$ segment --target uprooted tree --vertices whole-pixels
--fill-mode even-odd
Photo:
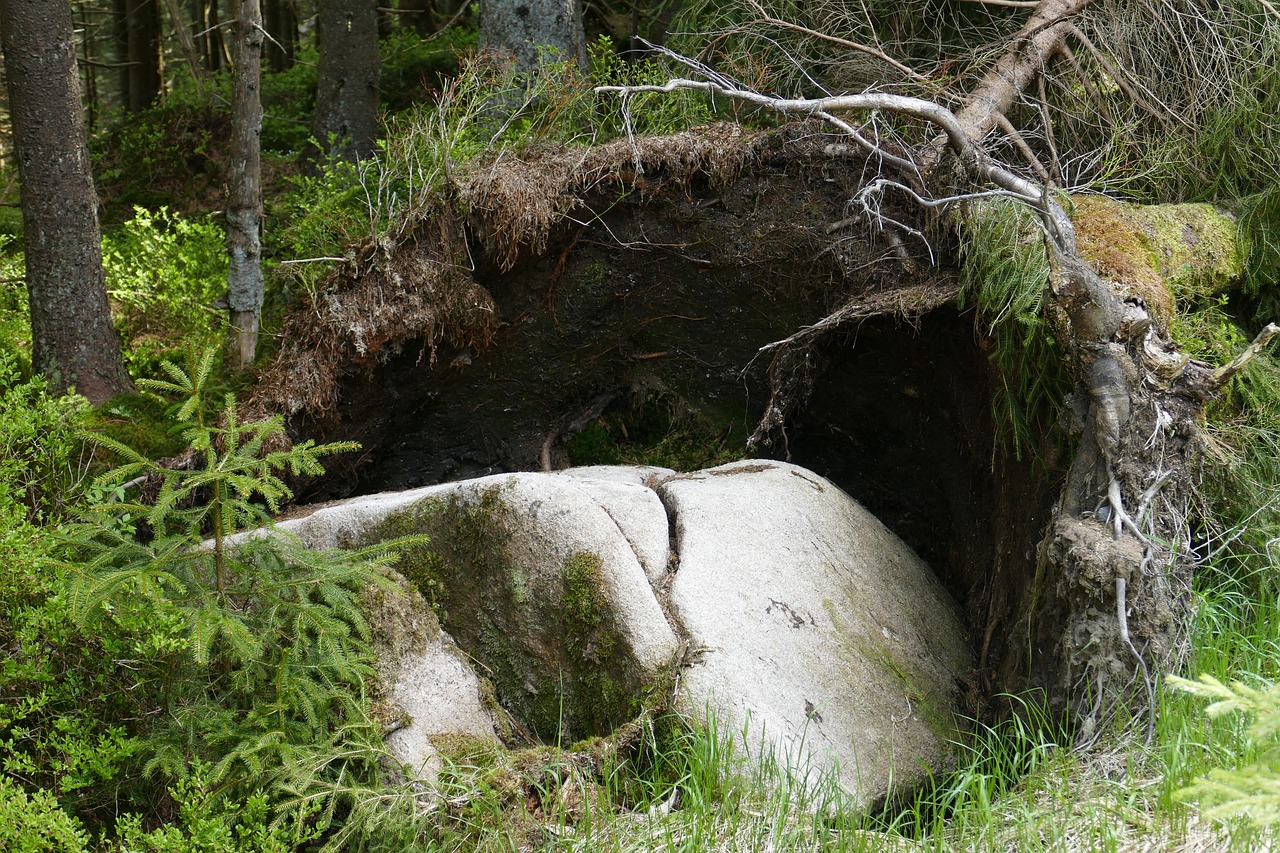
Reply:
[[[1072,20],[1091,0],[1043,0],[956,113],[932,101],[880,92],[813,98],[780,99],[744,89],[708,67],[676,57],[703,72],[703,80],[673,79],[661,86],[599,87],[627,99],[641,92],[697,91],[789,115],[816,117],[836,127],[878,164],[878,175],[853,199],[890,245],[900,248],[920,232],[877,213],[879,195],[896,190],[920,205],[962,217],[983,215],[973,204],[988,198],[1011,199],[1037,212],[1049,264],[1050,319],[1075,387],[1070,402],[1079,432],[1064,483],[1035,556],[1035,577],[1013,604],[1014,625],[1004,627],[1011,641],[1005,666],[1029,661],[1034,674],[1026,682],[1046,689],[1052,702],[1067,704],[1089,732],[1121,706],[1154,710],[1158,675],[1178,669],[1185,654],[1189,628],[1192,561],[1187,523],[1194,494],[1198,427],[1207,403],[1280,332],[1275,322],[1267,325],[1245,351],[1227,365],[1212,368],[1180,355],[1166,328],[1156,321],[1133,281],[1106,281],[1080,253],[1072,220],[1052,191],[1048,171],[1023,143],[1017,147],[1044,182],[1021,176],[992,157],[983,140],[1002,126],[1017,136],[1006,114],[1037,78],[1050,57],[1062,52]],[[866,136],[851,116],[878,112],[925,121],[942,133],[936,142],[900,151]],[[862,307],[851,305],[773,345],[774,364],[803,364],[797,354],[835,326],[868,316]],[[770,403],[752,441],[767,441],[783,426],[801,384],[775,371]],[[1003,683],[1021,681],[1010,671]]]
[[[406,418],[386,416],[370,444],[392,468],[413,452],[397,431],[429,411],[446,426],[414,433],[446,461],[416,482],[504,467],[554,466],[556,448],[626,394],[697,397],[699,376],[732,376],[749,365],[726,344],[704,345],[708,315],[731,317],[745,339],[820,304],[826,308],[778,339],[759,341],[769,396],[751,440],[764,452],[786,453],[788,426],[813,405],[820,382],[832,383],[832,350],[879,319],[918,320],[966,298],[954,275],[929,266],[989,220],[1022,209],[1015,245],[1043,247],[1043,266],[1031,270],[1026,298],[1046,320],[1055,349],[1037,355],[1055,361],[1070,387],[1063,413],[1069,450],[1045,467],[1051,506],[1039,516],[1012,483],[1016,466],[999,447],[983,444],[993,482],[980,496],[994,506],[953,510],[965,524],[995,513],[986,547],[952,586],[965,601],[986,691],[1038,689],[1091,732],[1122,708],[1153,709],[1156,681],[1184,658],[1191,612],[1191,520],[1200,504],[1201,419],[1206,405],[1279,331],[1272,323],[1228,365],[1202,364],[1180,353],[1170,336],[1171,298],[1158,275],[1084,251],[1058,184],[1072,162],[1046,125],[1033,146],[1010,118],[1043,96],[1046,72],[1055,60],[1080,71],[1096,68],[1141,111],[1162,112],[1077,26],[1088,0],[1042,1],[962,98],[875,46],[827,36],[749,3],[758,22],[833,44],[903,81],[888,91],[815,98],[766,97],[700,62],[684,60],[701,78],[599,90],[620,97],[624,119],[642,97],[685,90],[827,125],[753,135],[720,127],[663,140],[633,137],[583,152],[537,152],[522,163],[496,156],[423,208],[394,244],[374,239],[287,323],[283,350],[259,389],[258,404],[295,413],[303,429],[344,433],[389,393],[403,396]],[[764,305],[727,305],[728,286],[757,265],[775,285]],[[951,421],[1000,430],[971,412],[962,389],[934,405]],[[957,365],[939,362],[911,375],[939,392]],[[770,218],[761,198],[797,205],[746,235],[729,231]],[[899,383],[914,419],[930,417],[920,388]],[[450,413],[464,411],[480,425],[476,442],[446,437],[470,426]],[[513,417],[512,389],[546,401]],[[651,280],[638,275],[645,253],[663,255]],[[803,278],[839,282],[819,296],[807,295]],[[632,260],[616,266],[598,254],[607,243]],[[1015,382],[998,365],[986,380],[995,388]],[[386,487],[415,481],[365,475],[362,482]],[[904,503],[927,497],[927,483],[904,489]],[[835,207],[817,197],[854,183]],[[1089,47],[1090,61],[1074,56],[1067,37]],[[683,291],[682,302],[655,297],[662,289]],[[1018,169],[997,159],[1009,151],[1023,158]],[[382,370],[379,384],[350,378]],[[796,214],[830,219],[798,225]],[[411,381],[430,386],[413,396]],[[699,275],[716,287],[699,291]]]

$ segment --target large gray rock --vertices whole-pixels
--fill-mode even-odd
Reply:
[[[663,479],[676,474],[671,469],[642,466],[585,466],[561,471],[556,475],[570,478],[610,516],[633,549],[652,586],[657,590],[666,578],[670,553],[669,522],[666,510],[654,489]]]
[[[375,632],[380,693],[374,708],[383,723],[388,751],[416,780],[434,781],[443,765],[439,746],[456,747],[459,740],[498,742],[494,716],[502,713],[494,708],[469,661],[444,630],[421,595],[399,577],[401,589],[373,589],[366,596],[366,607]]]
[[[384,604],[379,633],[391,638],[383,655],[384,695],[400,728],[390,737],[396,756],[421,776],[431,777],[441,739],[531,734],[549,742],[606,732],[638,712],[648,693],[669,688],[680,635],[694,652],[680,682],[682,708],[698,717],[714,712],[722,733],[742,733],[752,758],[768,753],[797,770],[830,773],[864,805],[882,798],[893,783],[909,784],[946,766],[958,688],[972,663],[955,606],[922,561],[870,514],[826,479],[784,462],[748,461],[687,475],[660,469],[594,467],[547,474],[512,474],[340,502],[279,524],[313,547],[353,547],[408,533],[426,533],[431,542],[405,549],[400,568],[433,605]]]
[[[404,550],[400,569],[433,602],[447,631],[466,653],[481,664],[499,702],[527,732],[551,742],[604,733],[638,713],[648,691],[674,659],[678,645],[637,555],[643,550],[665,566],[665,513],[661,542],[634,547],[615,520],[594,497],[627,483],[536,474],[510,474],[343,502],[279,524],[313,547],[364,545],[401,535],[427,533],[432,542]],[[627,491],[630,500],[644,487],[633,483]]]
[[[925,564],[888,529],[828,480],[786,463],[748,461],[666,479],[658,488],[675,521],[678,566],[670,591],[670,610],[701,654],[684,674],[682,701],[694,715],[715,714],[722,733],[747,732],[747,746],[754,755],[764,750],[796,767],[837,772],[844,787],[865,805],[885,795],[891,782],[906,786],[943,767],[955,728],[953,717],[958,682],[972,665],[956,607]]]

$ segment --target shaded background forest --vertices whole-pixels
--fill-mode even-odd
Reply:
[[[364,584],[378,583],[371,565],[258,553],[222,588],[223,568],[172,558],[209,533],[213,507],[236,519],[238,528],[290,495],[284,482],[271,479],[311,449],[285,450],[242,484],[258,501],[205,502],[194,475],[213,476],[227,447],[186,469],[172,458],[190,446],[215,447],[237,411],[223,393],[251,391],[259,375],[226,366],[226,211],[232,131],[228,23],[232,11],[216,2],[75,2],[76,52],[103,232],[103,261],[113,317],[134,380],[163,380],[97,407],[49,393],[32,369],[17,183],[8,141],[0,139],[0,825],[19,826],[16,849],[293,850],[332,842],[371,849],[555,846],[554,820],[525,805],[559,758],[528,758],[510,774],[458,792],[440,813],[392,786],[379,765],[380,726],[363,691],[369,673],[367,630],[355,603]],[[583,57],[547,56],[526,79],[481,48],[481,7],[447,0],[383,7],[269,0],[263,7],[263,260],[268,275],[258,369],[288,343],[279,337],[289,312],[321,304],[349,267],[392,251],[468,178],[506,156],[537,160],[625,136],[678,132],[719,119],[767,130],[779,122],[759,111],[696,95],[638,95],[625,107],[596,84],[657,83],[688,69],[646,49],[663,43],[758,91],[811,96],[872,86],[957,106],[1026,16],[1025,6],[938,1],[762,5],[752,2],[585,4]],[[1099,2],[1076,18],[1065,46],[989,142],[995,154],[1054,187],[1105,192],[1143,203],[1214,201],[1238,217],[1242,275],[1232,286],[1184,299],[1173,321],[1173,336],[1189,355],[1224,364],[1277,314],[1280,269],[1280,18],[1266,2]],[[1280,675],[1274,545],[1280,533],[1280,371],[1268,354],[1226,388],[1209,412],[1202,505],[1188,543],[1198,561],[1192,671],[1264,680]],[[879,822],[840,815],[807,825],[783,805],[776,825],[788,842],[862,849],[855,831],[888,831],[878,844],[964,845],[1009,817],[991,805],[986,786],[1017,792],[1024,774],[1053,764],[1058,722],[1030,713],[989,730],[957,777]],[[1039,779],[1110,832],[1106,796],[1183,840],[1189,811],[1174,794],[1198,773],[1249,766],[1273,741],[1207,720],[1190,698],[1162,696],[1154,747],[1123,740],[1105,760],[1129,762],[1133,784],[1110,787],[1104,761]],[[645,814],[681,790],[692,802],[728,804],[723,811],[750,825],[768,792],[743,795],[733,787],[706,736],[672,725],[638,760],[639,773],[606,793],[601,810]],[[318,18],[366,14],[378,57],[365,128],[325,124]],[[975,333],[1015,379],[1019,362],[1036,372],[1051,355],[1037,296],[985,308],[971,291]],[[1025,230],[996,221],[984,242],[947,240],[950,263],[972,284],[982,273],[1024,262]],[[664,420],[624,458],[696,465],[741,452]],[[1043,433],[1062,413],[1061,389],[1022,388],[997,426],[1016,443]],[[188,484],[192,507],[147,505],[124,487],[147,472]],[[904,150],[922,143],[929,133],[910,121],[874,115],[865,126]],[[1057,831],[1051,808],[1031,797],[1019,825],[1030,839]],[[279,677],[296,649],[315,676]],[[314,600],[291,591],[323,577],[332,584]],[[720,804],[676,819],[720,821]],[[598,418],[587,438],[624,426]],[[245,435],[274,437],[280,420]]]

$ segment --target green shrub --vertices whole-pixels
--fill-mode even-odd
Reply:
[[[123,815],[116,824],[117,843],[122,853],[290,853],[316,838],[321,828],[298,820],[272,825],[268,798],[260,792],[252,794],[242,801],[219,797],[207,783],[208,766],[196,763],[190,778],[181,780],[168,792],[178,807],[177,820],[146,832],[140,814]]]
[[[222,204],[228,164],[227,150],[230,138],[229,89],[221,102],[197,92],[193,85],[184,85],[171,90],[163,101],[139,113],[114,116],[107,131],[90,140],[96,184],[104,208],[103,221],[109,225],[125,220],[137,205],[155,209],[168,204],[188,212],[213,210]]]
[[[184,216],[163,207],[154,212],[138,207],[129,221],[103,239],[103,263],[109,295],[114,305],[116,324],[122,338],[126,363],[135,375],[152,375],[163,359],[172,358],[191,347],[200,349],[218,342],[224,334],[225,314],[214,307],[214,302],[225,293],[228,267],[224,229],[208,216]]]
[[[30,376],[31,370],[29,305],[25,284],[25,255],[15,248],[15,238],[0,234],[0,353],[8,356],[18,369],[19,374],[24,377]]]
[[[46,795],[58,796],[64,806],[78,813],[89,813],[114,801],[114,793],[104,784],[116,778],[137,745],[118,723],[133,712],[127,698],[130,680],[114,662],[128,657],[78,630],[70,618],[60,576],[48,569],[54,541],[50,533],[82,500],[87,483],[83,446],[74,433],[89,407],[80,397],[50,398],[41,376],[21,382],[12,360],[0,355],[0,649],[0,744],[0,779],[24,789],[36,804]]]
[[[389,585],[377,568],[392,557],[385,545],[352,553],[310,551],[280,532],[232,537],[265,523],[291,493],[282,477],[319,474],[321,455],[353,449],[350,443],[318,446],[308,442],[276,450],[284,426],[279,418],[242,425],[230,394],[217,418],[209,418],[202,403],[214,362],[212,350],[182,369],[166,362],[167,379],[139,382],[146,390],[178,398],[174,415],[195,458],[191,469],[163,466],[115,440],[98,435],[87,437],[127,461],[94,482],[104,496],[62,539],[63,551],[57,565],[69,577],[68,602],[78,628],[113,649],[115,660],[128,660],[141,775],[169,787],[188,778],[209,795],[209,809],[254,798],[262,791],[276,817],[327,802],[327,786],[377,780],[381,733],[371,714],[365,682],[372,674],[370,629],[361,613],[361,594],[371,585]],[[124,485],[141,475],[156,475],[162,482],[153,502],[142,502]],[[145,792],[145,780],[136,781],[135,796]]]
[[[446,79],[457,77],[460,70],[460,58],[475,49],[478,33],[472,28],[456,26],[438,33],[428,41],[413,31],[402,27],[379,40],[381,67],[379,91],[382,109],[389,113],[401,111],[417,103],[429,100],[440,91]]]
[[[0,350],[0,513],[6,508],[21,508],[21,515],[31,522],[56,520],[87,481],[87,464],[75,433],[88,409],[88,402],[79,396],[50,397],[43,376],[22,380],[20,367],[13,356]]]
[[[56,801],[47,791],[39,790],[30,795],[0,775],[0,848],[10,853],[78,853],[85,850],[89,839],[76,820],[61,810]]]

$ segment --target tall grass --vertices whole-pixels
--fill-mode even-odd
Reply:
[[[1203,819],[1184,789],[1196,778],[1215,769],[1248,766],[1267,746],[1248,739],[1242,717],[1207,717],[1202,699],[1179,692],[1162,692],[1153,743],[1118,735],[1081,751],[1072,746],[1072,735],[1044,710],[1026,701],[1008,700],[1013,711],[1004,722],[974,725],[974,735],[958,744],[958,765],[917,789],[896,792],[880,810],[867,814],[829,774],[793,769],[779,756],[754,752],[751,728],[728,730],[710,713],[703,724],[672,715],[648,722],[642,750],[630,760],[588,772],[574,752],[543,748],[536,759],[494,757],[454,763],[445,771],[441,810],[448,818],[435,823],[432,849],[476,851],[530,849],[624,853],[649,851],[1086,851],[1263,849],[1272,837],[1242,824],[1218,825]],[[1206,567],[1199,580],[1191,669],[1227,680],[1258,672],[1271,679],[1280,673],[1280,598],[1274,562],[1221,563]]]

